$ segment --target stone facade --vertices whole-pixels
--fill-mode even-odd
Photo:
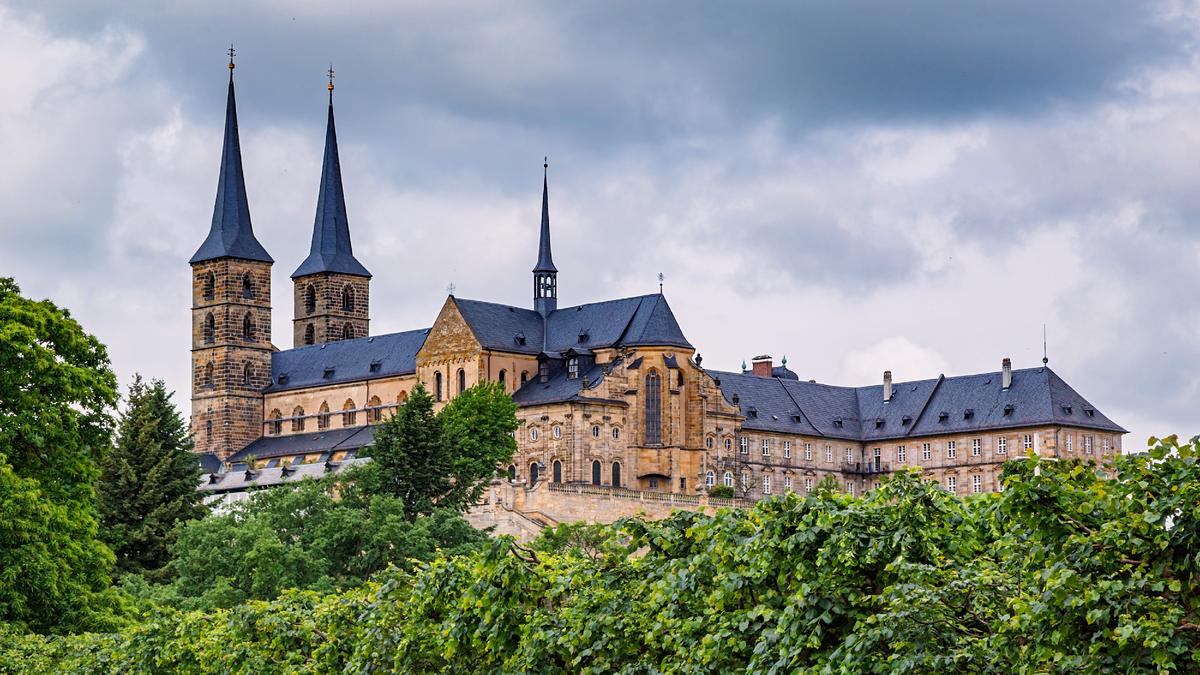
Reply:
[[[293,347],[314,344],[319,344],[369,335],[369,277],[327,272],[294,278]]]

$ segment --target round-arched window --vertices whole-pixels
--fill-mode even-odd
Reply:
[[[598,460],[594,460],[592,464],[592,485],[601,485],[601,462]]]
[[[708,449],[712,449],[714,446],[714,442],[712,437],[708,437],[706,440],[706,445]]]
[[[706,487],[711,488],[715,486],[715,471],[710,470],[706,472]]]
[[[557,460],[553,462],[553,483],[562,483],[562,467],[561,462]]]
[[[538,437],[538,431],[536,428],[530,430],[530,439],[536,441]]]
[[[724,485],[729,487],[733,487],[734,481],[733,474],[730,472],[725,472],[723,477]]]
[[[537,463],[532,463],[530,466],[530,479],[529,483],[531,487],[535,486],[538,480],[539,474],[539,468]]]

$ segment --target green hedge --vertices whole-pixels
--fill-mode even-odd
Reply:
[[[707,515],[681,512],[662,522],[628,520],[618,524],[634,555],[569,555],[526,549],[500,537],[475,555],[434,561],[355,591],[328,595],[293,591],[272,602],[256,602],[210,613],[158,613],[120,634],[59,637],[0,635],[0,672],[38,673],[777,673],[1147,673],[1200,671],[1197,568],[1200,557],[1200,476],[1194,455],[1200,443],[1178,444],[1169,438],[1149,455],[1118,459],[1119,480],[1103,479],[1094,464],[1015,462],[1007,466],[1006,492],[961,499],[912,474],[903,474],[861,499],[825,490],[761,502],[754,508]]]

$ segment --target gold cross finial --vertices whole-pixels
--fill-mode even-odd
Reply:
[[[235,67],[234,64],[234,60],[235,52],[233,44],[231,42],[231,46],[228,51],[230,59],[229,63],[229,67],[231,70]]]

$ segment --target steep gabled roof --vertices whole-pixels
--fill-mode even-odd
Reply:
[[[327,134],[320,188],[310,254],[292,274],[292,278],[324,272],[333,272],[365,277],[371,277],[370,273],[353,255],[345,204],[336,135],[333,106],[331,101],[328,111]]]
[[[513,306],[458,298],[453,299],[460,313],[481,345],[486,349],[536,355],[542,351],[543,339],[543,317],[534,311]],[[523,337],[524,344],[520,343],[518,336]]]
[[[208,236],[190,260],[191,264],[219,258],[230,257],[273,263],[272,259],[253,234],[241,159],[233,79],[231,74],[228,92],[223,150],[216,199],[211,227]]]
[[[424,343],[429,329],[417,330],[306,346],[272,353],[272,384],[266,389],[267,393],[346,382],[392,377],[414,373],[416,354]]]

